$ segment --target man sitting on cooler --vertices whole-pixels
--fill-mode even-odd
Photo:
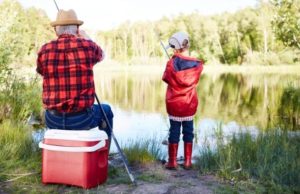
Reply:
[[[64,11],[59,9],[56,20],[51,23],[55,31],[58,38],[42,46],[38,53],[37,64],[37,71],[43,78],[43,90],[42,97],[44,108],[46,109],[45,116],[46,126],[51,129],[76,130],[87,130],[98,126],[102,127],[101,129],[106,131],[110,140],[111,130],[107,123],[104,123],[105,120],[99,105],[94,105],[95,95],[95,91],[93,71],[93,66],[102,60],[104,56],[102,49],[94,42],[90,39],[84,31],[79,31],[79,26],[83,24],[83,21],[78,20],[76,14],[73,10]],[[112,122],[113,114],[109,105],[102,104],[105,113],[112,128]]]

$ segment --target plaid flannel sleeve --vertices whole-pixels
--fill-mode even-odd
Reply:
[[[95,61],[92,62],[95,64],[103,60],[104,58],[104,53],[100,46],[99,46],[95,43],[93,43],[94,53],[94,57],[93,57]]]
[[[43,76],[43,71],[41,57],[42,57],[41,52],[41,50],[38,54],[37,60],[36,64],[37,62],[37,66],[36,69],[37,73],[38,73]]]

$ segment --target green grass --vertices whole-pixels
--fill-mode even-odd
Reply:
[[[6,185],[2,187],[9,193],[12,192],[16,193],[20,192],[21,193],[32,186],[39,182],[40,182],[41,164],[41,155],[36,144],[34,142],[31,135],[31,129],[27,126],[22,123],[20,123],[7,119],[0,124],[0,180],[1,184]],[[23,177],[17,180],[8,183],[4,183],[5,181],[20,177],[24,174],[28,173],[32,173],[32,175]],[[7,184],[10,186],[6,188]]]
[[[140,139],[129,141],[124,147],[124,152],[130,165],[135,165],[139,166],[139,165],[143,166],[145,165],[152,164],[157,161],[164,157],[164,154],[162,153],[160,141],[154,138],[150,139]]]
[[[140,174],[137,178],[139,180],[146,181],[144,182],[158,183],[165,179],[165,177],[163,173],[162,172],[152,171],[153,172],[148,172]]]
[[[19,123],[11,120],[4,120],[0,125],[0,158],[3,160],[21,160],[29,158],[33,155],[34,155],[37,150],[37,145],[34,144],[33,141],[30,128],[25,126],[23,123]]]
[[[196,165],[201,173],[214,173],[223,178],[234,182],[245,181],[253,179],[257,180],[257,184],[263,185],[267,192],[300,192],[300,136],[298,135],[289,136],[288,132],[272,131],[264,133],[261,133],[255,138],[248,133],[241,133],[236,135],[230,140],[228,144],[225,144],[222,136],[218,138],[217,146],[216,150],[212,150],[208,145],[204,146],[197,160]]]

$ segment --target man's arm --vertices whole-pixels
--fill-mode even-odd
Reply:
[[[37,68],[36,69],[37,73],[38,73],[43,76],[43,71],[41,59],[41,55],[39,51],[38,56],[36,64],[37,62]]]
[[[92,41],[94,49],[94,57],[92,58],[96,59],[92,62],[96,64],[97,63],[103,60],[105,55],[104,54],[104,53],[100,46],[98,46],[95,42],[94,43],[91,39],[89,35],[87,35],[87,33],[83,30],[79,30],[78,37],[86,39]]]

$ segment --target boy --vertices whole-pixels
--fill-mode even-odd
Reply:
[[[203,68],[203,62],[195,58],[189,56],[189,38],[187,34],[183,32],[174,33],[169,40],[169,46],[174,50],[174,54],[168,62],[162,80],[168,84],[166,95],[166,106],[170,122],[170,128],[168,142],[169,140],[168,148],[169,160],[165,167],[168,169],[177,169],[177,154],[181,125],[183,129],[184,153],[184,163],[183,167],[189,170],[192,166],[191,160],[192,158],[192,151],[194,134],[193,133],[193,118],[196,112],[198,104],[198,100],[196,88]]]

